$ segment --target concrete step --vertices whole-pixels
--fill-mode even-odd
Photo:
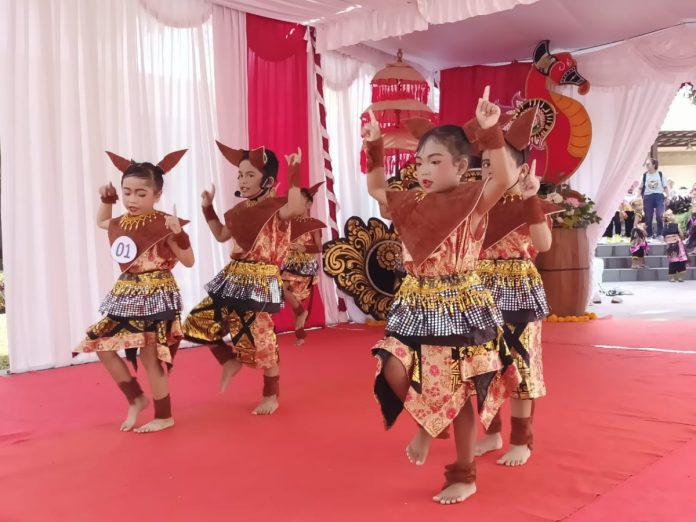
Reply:
[[[627,244],[614,244],[612,245],[598,245],[595,252],[596,257],[604,258],[615,257],[631,257],[630,246]],[[664,256],[666,246],[663,242],[659,244],[649,244],[649,255],[654,256]]]
[[[604,259],[604,269],[606,270],[614,268],[631,268],[633,261],[633,257],[622,256],[620,257],[608,257]],[[669,261],[666,256],[645,256],[645,265],[649,268],[669,268]]]
[[[651,268],[639,269],[623,268],[605,269],[603,273],[602,282],[622,282],[645,281],[667,281],[669,278],[667,266],[658,268]],[[696,267],[687,267],[687,271],[684,275],[684,280],[696,280]]]

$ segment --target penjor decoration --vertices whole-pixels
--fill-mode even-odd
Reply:
[[[372,81],[372,103],[361,116],[363,124],[369,121],[369,111],[372,110],[379,124],[384,141],[384,161],[385,173],[395,176],[403,166],[414,159],[417,141],[403,123],[411,118],[422,118],[436,125],[439,117],[426,105],[430,89],[426,79],[411,66],[403,62],[401,49],[399,50],[396,62],[388,65],[376,73]],[[361,157],[362,172],[366,172],[365,156],[362,152]]]

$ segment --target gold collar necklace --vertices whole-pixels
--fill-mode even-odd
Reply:
[[[141,226],[152,221],[157,217],[157,211],[153,209],[153,210],[147,213],[134,216],[129,214],[124,214],[121,218],[119,222],[122,229],[127,231],[136,230]]]

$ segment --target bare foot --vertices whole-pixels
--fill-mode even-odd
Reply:
[[[129,406],[126,419],[123,422],[120,428],[120,431],[126,432],[131,430],[134,426],[137,420],[139,413],[145,409],[149,405],[149,401],[144,394],[136,398],[134,404],[130,405]]]
[[[138,433],[149,433],[161,431],[171,427],[175,425],[174,419],[170,417],[171,418],[165,419],[155,419],[136,429],[135,432]]]
[[[224,393],[228,386],[231,379],[238,373],[242,366],[242,364],[237,359],[232,359],[225,362],[222,366],[222,370],[220,384],[220,393]]]
[[[254,415],[272,415],[278,408],[280,406],[276,395],[267,397],[263,397],[261,403],[256,407],[252,413]]]
[[[482,438],[476,442],[474,453],[477,457],[484,455],[489,452],[500,450],[503,446],[503,442],[502,437],[500,433],[494,433],[492,434],[487,434]]]
[[[475,483],[455,483],[445,488],[437,495],[433,497],[433,500],[443,505],[447,505],[459,503],[464,501],[475,493],[476,493],[476,487]]]
[[[308,310],[304,310],[301,314],[296,316],[295,319],[295,328],[296,330],[303,329],[307,318],[309,313],[309,311]]]
[[[498,464],[508,466],[522,466],[527,462],[531,455],[531,451],[527,445],[511,445],[507,453],[497,461]]]
[[[423,428],[419,427],[418,431],[406,449],[407,458],[414,465],[420,466],[425,464],[429,451],[430,445],[433,439]]]
[[[296,345],[294,346],[299,346],[305,343],[305,339],[296,339],[294,344]]]

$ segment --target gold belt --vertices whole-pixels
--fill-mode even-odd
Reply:
[[[465,310],[473,306],[482,306],[487,307],[493,305],[492,295],[482,287],[478,274],[474,272],[467,272],[450,276],[426,277],[417,278],[409,274],[403,280],[396,297],[396,301],[410,306],[428,309],[446,309],[452,312]]]
[[[118,295],[148,294],[157,291],[164,291],[175,292],[179,290],[175,279],[169,270],[156,271],[141,273],[131,273],[127,272],[122,274],[116,283],[111,294]]]
[[[248,262],[249,261],[232,260],[225,268],[225,274],[229,276],[254,277],[260,277],[264,278],[275,277],[279,277],[280,273],[278,266],[272,264]]]

